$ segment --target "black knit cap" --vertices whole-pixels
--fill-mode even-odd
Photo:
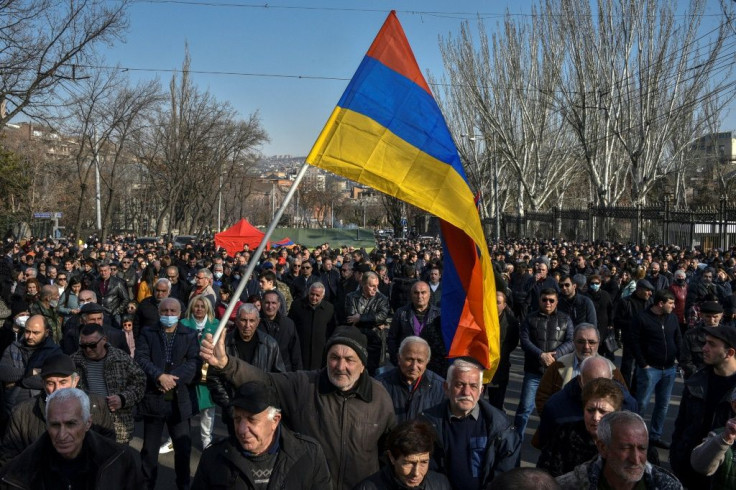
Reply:
[[[327,341],[325,348],[326,353],[333,345],[338,344],[345,345],[354,350],[364,365],[367,365],[368,354],[367,349],[367,341],[366,336],[361,333],[356,327],[350,326],[346,326],[342,327],[339,327]]]
[[[240,408],[251,414],[257,414],[262,412],[269,407],[280,408],[280,404],[276,395],[266,384],[260,381],[251,381],[238,386],[230,403],[230,407],[235,407]]]

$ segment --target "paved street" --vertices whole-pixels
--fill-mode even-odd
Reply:
[[[523,355],[519,347],[512,356],[512,367],[510,383],[507,393],[505,408],[511,421],[518,403],[523,375]],[[173,452],[159,456],[161,466],[156,489],[169,490],[175,487],[174,465]],[[539,421],[538,417],[535,412],[530,420],[522,451],[522,466],[535,466],[540,452],[531,446],[530,442]],[[677,413],[683,385],[682,380],[678,378],[675,385],[663,439],[669,442]],[[192,420],[192,430],[193,448],[191,462],[192,476],[196,470],[201,452],[201,440],[199,436],[198,416]],[[136,436],[130,445],[139,450],[142,442],[142,423],[137,423],[136,428]],[[226,437],[226,431],[218,415],[216,423],[215,437]],[[664,466],[668,468],[668,451],[659,449],[660,458]],[[650,403],[649,413],[643,414],[645,419],[649,421],[651,409],[654,403]]]

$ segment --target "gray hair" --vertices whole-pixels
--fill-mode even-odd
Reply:
[[[427,356],[427,363],[431,357],[431,349],[429,345],[426,340],[418,336],[408,336],[401,342],[398,351],[399,355],[402,355],[404,351],[409,345],[414,344],[420,344],[426,347],[428,355]]]
[[[55,391],[46,398],[45,417],[48,422],[50,408],[53,402],[60,401],[66,401],[74,399],[78,401],[80,405],[82,413],[82,418],[85,423],[91,419],[90,410],[90,403],[88,395],[83,391],[77,388],[63,388]]]
[[[633,425],[637,424],[641,426],[648,435],[646,424],[640,415],[629,411],[616,411],[606,414],[600,421],[597,428],[597,436],[600,441],[607,446],[610,446],[612,439],[612,434],[614,427],[622,424]]]
[[[88,290],[90,289],[86,290],[80,290],[78,296],[82,294],[84,292],[89,293],[89,294],[92,298],[93,303],[94,302],[97,302],[97,297],[96,293],[92,290]]]
[[[159,305],[158,310],[160,312],[164,306],[172,302],[176,304],[180,315],[182,307],[181,303],[178,299],[170,297],[169,297],[162,299]]]
[[[448,369],[447,374],[447,383],[451,384],[456,370],[461,372],[465,372],[473,370],[477,370],[479,374],[479,383],[482,387],[483,381],[483,369],[476,364],[462,359],[456,359]]]
[[[166,278],[160,278],[155,282],[155,286],[154,287],[160,284],[164,284],[170,292],[172,286],[170,280]]]
[[[255,314],[256,316],[260,316],[260,313],[258,309],[251,303],[244,303],[239,307],[238,311],[237,316],[240,317],[241,313],[249,314]]]
[[[325,290],[325,288],[324,284],[318,281],[313,283],[312,283],[310,287],[309,288],[310,292],[313,289],[320,289]]]
[[[271,406],[270,406],[266,409],[268,410],[267,417],[268,420],[273,421],[276,415],[281,413],[281,409]]]
[[[212,279],[213,277],[212,271],[206,268],[200,268],[197,272],[197,274],[201,273],[205,275],[207,279]]]
[[[580,332],[587,330],[591,330],[595,331],[597,339],[600,341],[600,334],[598,328],[594,325],[590,323],[582,322],[574,327],[573,339]]]

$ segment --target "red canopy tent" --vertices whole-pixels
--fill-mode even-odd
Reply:
[[[231,227],[215,235],[215,242],[216,246],[224,248],[230,256],[236,253],[242,251],[245,244],[248,244],[251,250],[256,249],[261,242],[265,234],[249,223],[243,218]]]

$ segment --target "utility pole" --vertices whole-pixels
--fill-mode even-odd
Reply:
[[[95,179],[96,199],[96,226],[99,233],[103,232],[102,231],[101,202],[100,177],[99,154],[99,141],[97,137],[97,132],[96,128],[93,130],[94,148]]]

